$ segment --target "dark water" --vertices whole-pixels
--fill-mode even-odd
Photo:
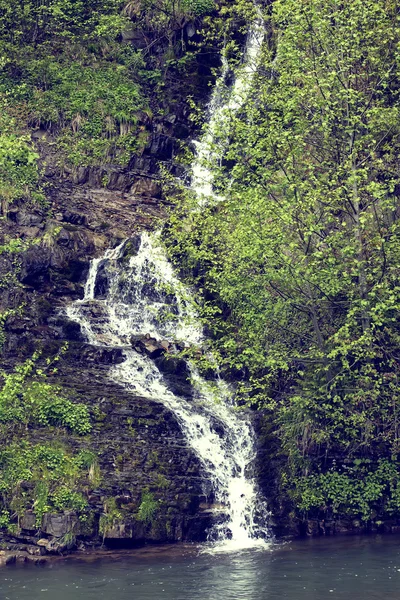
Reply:
[[[253,551],[227,555],[198,555],[197,548],[177,547],[139,552],[114,558],[104,558],[93,561],[68,560],[43,567],[29,566],[4,567],[0,572],[0,600],[36,600],[50,598],[54,600],[230,600],[338,600],[400,600],[400,537],[377,537],[373,538],[327,539],[294,543],[265,552]]]

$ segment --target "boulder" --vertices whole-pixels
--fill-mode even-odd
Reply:
[[[158,183],[154,179],[150,178],[138,177],[132,186],[130,192],[134,196],[140,196],[147,197],[160,198],[161,194],[161,189]]]
[[[78,518],[75,513],[69,512],[70,513],[58,514],[47,513],[43,517],[41,530],[45,533],[54,537],[59,538],[76,531],[79,529],[79,523]]]
[[[154,359],[160,356],[166,352],[169,346],[169,341],[159,341],[148,334],[144,336],[138,335],[140,336],[135,335],[131,336],[131,344],[134,350],[142,354],[145,354],[151,358]]]
[[[34,531],[37,529],[36,522],[36,518],[35,514],[31,511],[26,511],[21,519],[20,524],[21,529],[24,530],[30,531]]]
[[[190,371],[186,361],[180,357],[164,352],[154,359],[159,370],[162,372],[170,390],[175,394],[192,398],[193,393],[190,376]]]

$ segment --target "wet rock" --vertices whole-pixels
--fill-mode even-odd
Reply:
[[[224,428],[222,422],[220,421],[216,418],[211,416],[210,421],[211,428],[220,438],[224,438],[225,434]]]
[[[26,551],[29,555],[34,556],[42,556],[46,554],[46,549],[37,545],[27,545],[26,547]]]
[[[62,324],[62,328],[65,340],[78,341],[84,341],[84,336],[82,335],[81,328],[80,324],[66,318]]]
[[[161,134],[157,133],[153,133],[148,146],[146,150],[149,154],[156,155],[159,159],[164,160],[168,160],[172,159],[173,155],[174,145],[172,138],[168,136]]]
[[[79,523],[78,518],[75,513],[54,514],[50,513],[46,513],[43,517],[41,528],[42,531],[47,534],[59,538],[75,531],[79,530]]]
[[[226,506],[220,503],[203,503],[205,502],[199,504],[199,510],[204,514],[209,513],[214,515],[227,512],[226,511]]]
[[[132,156],[129,167],[134,171],[139,173],[154,174],[157,172],[157,167],[153,158],[146,156]]]
[[[141,245],[141,235],[135,235],[130,238],[124,245],[119,261],[123,263],[129,260],[133,256],[137,255]]]
[[[85,226],[87,223],[87,219],[86,215],[81,213],[75,212],[68,210],[67,210],[63,212],[62,217],[63,221],[75,225],[81,225]]]
[[[161,342],[147,334],[148,335],[143,336],[139,335],[132,335],[130,341],[133,349],[140,353],[145,354],[151,358],[154,359],[162,355],[166,350],[165,346],[169,342]]]
[[[109,288],[109,276],[105,262],[99,266],[95,283],[94,292],[94,298],[105,299]]]
[[[26,511],[22,517],[20,521],[20,525],[21,529],[29,531],[35,531],[37,528],[36,522],[36,518],[35,514],[31,511]]]
[[[173,136],[179,139],[185,139],[188,137],[189,133],[189,129],[185,124],[181,123],[177,123],[174,127],[173,130]]]
[[[85,341],[85,337],[81,331],[81,326],[76,322],[72,320],[65,316],[55,316],[48,319],[48,324],[51,329],[55,331],[55,337],[69,341]]]
[[[132,538],[132,528],[128,525],[124,523],[120,523],[107,530],[107,539],[127,539]]]
[[[130,194],[134,196],[142,196],[147,197],[160,198],[161,194],[161,189],[158,183],[154,179],[139,177],[132,186],[130,190]]]
[[[125,359],[123,355],[123,350],[119,348],[101,347],[93,346],[86,346],[83,354],[88,362],[99,364],[111,365],[123,363]]]
[[[191,398],[193,394],[190,377],[190,371],[186,361],[182,358],[176,355],[178,351],[177,346],[167,340],[157,340],[148,334],[144,336],[138,335],[131,336],[131,344],[134,350],[140,353],[145,354],[154,361],[159,371],[163,373],[165,382],[171,391],[175,394]]]
[[[19,225],[29,227],[35,226],[38,227],[43,223],[44,219],[43,215],[37,213],[29,212],[24,209],[14,209],[8,212],[8,216],[10,219]]]
[[[73,535],[67,541],[54,538],[49,540],[46,546],[46,552],[51,553],[60,553],[73,550],[76,546],[76,539]]]
[[[32,239],[37,238],[40,234],[41,231],[39,227],[33,226],[31,227],[24,227],[21,232],[21,237],[25,239]]]
[[[167,353],[168,350],[154,359],[158,368],[163,374],[166,382],[169,388],[174,394],[191,398],[193,394],[190,377],[190,371],[185,360],[179,357]]]
[[[74,183],[79,184],[83,184],[87,182],[88,181],[89,173],[89,168],[80,166],[75,169],[72,173],[72,179]]]
[[[203,542],[207,541],[207,533],[212,527],[212,526],[217,524],[217,520],[214,515],[209,513],[206,513],[191,517],[186,521],[182,534],[183,539],[194,542]]]
[[[17,554],[10,553],[6,553],[6,551],[3,556],[0,556],[0,564],[8,565],[13,564],[15,564],[17,560]]]
[[[49,250],[38,245],[32,247],[24,254],[20,278],[23,283],[32,285],[34,287],[38,287],[45,281],[49,281],[49,269],[51,262],[51,255]]]

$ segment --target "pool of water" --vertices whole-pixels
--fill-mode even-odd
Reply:
[[[0,600],[36,600],[50,598],[57,600],[240,600],[338,600],[400,600],[400,537],[374,537],[323,539],[311,540],[275,546],[264,551],[252,550],[228,554],[213,554],[199,553],[199,547],[180,546],[157,548],[87,560],[68,559],[41,567],[30,565],[6,567],[0,570]]]

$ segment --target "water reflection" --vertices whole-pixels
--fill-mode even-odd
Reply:
[[[395,537],[355,539],[329,539],[291,544],[263,552],[247,551],[235,554],[213,555],[199,554],[198,549],[179,547],[125,555],[118,559],[104,559],[90,562],[72,561],[56,563],[49,567],[18,566],[5,568],[0,571],[0,600],[37,600],[50,597],[60,600],[255,600],[400,600],[400,539]]]
[[[222,599],[226,600],[266,598],[270,598],[270,591],[269,586],[271,561],[265,552],[261,559],[261,554],[251,551],[231,555],[226,555],[222,558],[209,556],[207,563],[203,568],[204,578],[198,578],[199,566],[193,568],[196,573],[191,597],[195,598],[196,582],[200,584],[199,597],[205,600],[211,600]]]

